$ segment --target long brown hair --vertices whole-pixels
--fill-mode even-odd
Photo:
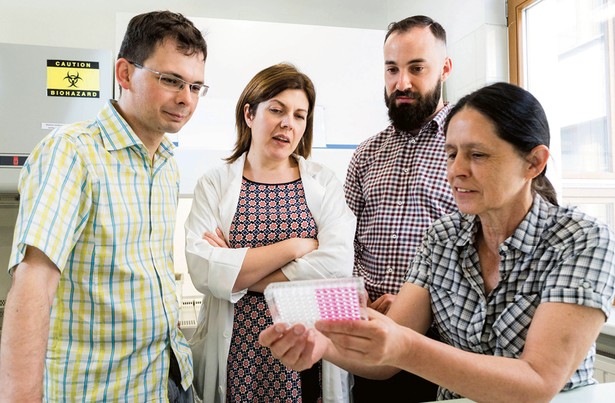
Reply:
[[[288,89],[298,89],[304,91],[308,100],[309,106],[304,134],[296,149],[295,153],[305,158],[310,157],[313,138],[313,120],[315,101],[316,96],[314,86],[310,78],[301,72],[294,66],[288,63],[281,63],[266,68],[255,75],[246,86],[238,100],[235,113],[237,139],[231,156],[225,159],[229,163],[236,161],[239,157],[250,149],[251,139],[251,130],[245,121],[244,112],[245,105],[249,105],[250,114],[254,115],[260,103],[271,99],[280,93]]]

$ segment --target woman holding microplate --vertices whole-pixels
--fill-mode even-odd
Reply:
[[[318,321],[310,330],[301,324],[290,326],[279,323],[262,332],[259,341],[286,365],[296,369],[309,368],[315,360],[325,358],[358,375],[374,379],[386,379],[402,369],[439,384],[438,401],[463,397],[478,402],[549,402],[557,393],[597,383],[592,377],[596,339],[612,308],[615,282],[615,237],[607,225],[571,206],[559,206],[554,189],[545,174],[549,153],[550,131],[543,108],[534,96],[520,87],[505,83],[494,83],[462,98],[449,113],[445,127],[446,138],[447,174],[459,211],[436,220],[425,235],[422,245],[408,271],[406,281],[386,316],[368,308],[369,321]],[[442,341],[431,340],[423,335],[432,324],[442,336]]]

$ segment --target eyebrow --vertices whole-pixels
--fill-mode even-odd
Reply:
[[[281,101],[276,98],[273,98],[269,100],[272,102],[276,102],[282,106],[286,108],[288,106],[283,102]],[[301,111],[307,113],[308,111],[306,109],[300,108],[295,111]]]
[[[168,72],[160,71],[160,73],[167,75],[169,75],[182,80],[190,84],[202,84],[205,82],[203,81],[198,81],[190,82],[187,80],[181,75],[174,72]]]
[[[407,65],[419,63],[423,63],[427,62],[427,59],[423,58],[416,58],[411,60],[404,64]],[[385,65],[396,65],[398,64],[394,61],[390,60],[385,60]]]
[[[489,148],[484,143],[476,142],[473,142],[469,143],[463,143],[459,146],[448,143],[445,143],[444,148],[447,149],[456,149],[460,148],[463,149],[484,148]]]

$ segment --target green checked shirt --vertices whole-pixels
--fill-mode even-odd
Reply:
[[[50,315],[50,332],[45,363],[44,401],[109,401],[150,402],[167,401],[167,384],[171,348],[177,358],[183,376],[182,385],[186,389],[192,382],[192,360],[188,344],[178,328],[179,315],[173,267],[173,242],[179,186],[179,173],[172,155],[172,144],[165,138],[151,161],[146,148],[109,101],[94,120],[68,125],[53,131],[33,150],[22,171],[19,185],[20,203],[9,269],[22,261],[27,245],[34,246],[46,254],[62,272]]]

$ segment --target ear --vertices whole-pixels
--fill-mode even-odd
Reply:
[[[528,179],[532,179],[536,177],[545,169],[550,153],[548,147],[544,145],[538,145],[532,149],[527,157],[527,160],[529,164],[528,171]]]
[[[442,82],[446,81],[446,80],[451,73],[452,69],[452,61],[448,56],[446,57],[445,58],[443,68],[442,67],[441,80]]]
[[[117,84],[123,88],[121,89],[128,89],[130,86],[131,77],[131,73],[133,70],[133,66],[124,58],[119,58],[115,64],[115,73]]]
[[[248,127],[252,128],[252,124],[254,116],[251,114],[250,110],[250,106],[247,102],[244,106],[244,118]]]

